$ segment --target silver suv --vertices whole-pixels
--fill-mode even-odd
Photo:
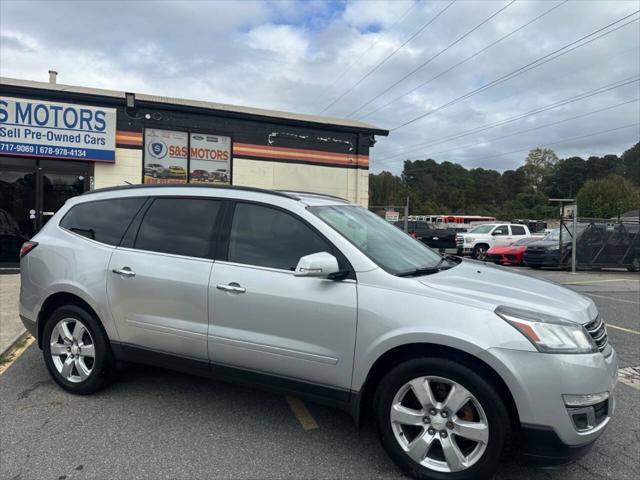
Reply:
[[[507,444],[513,444],[533,462],[557,465],[584,454],[607,426],[614,409],[613,391],[617,376],[617,355],[608,343],[606,328],[591,300],[558,285],[469,260],[440,255],[367,210],[344,200],[316,194],[205,186],[136,186],[97,190],[69,200],[32,240],[22,246],[20,308],[21,319],[43,349],[44,361],[55,381],[69,393],[88,394],[107,384],[119,363],[142,362],[292,394],[348,410],[357,422],[374,418],[384,449],[407,474],[424,479],[478,479],[492,475]]]

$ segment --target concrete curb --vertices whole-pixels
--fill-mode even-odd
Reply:
[[[29,336],[29,332],[25,329],[25,330],[14,337],[14,338],[4,350],[0,352],[0,358],[4,356],[12,349],[14,348],[16,344],[25,339]]]

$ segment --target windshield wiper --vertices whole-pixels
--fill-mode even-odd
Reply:
[[[418,268],[410,270],[397,273],[395,275],[399,277],[406,277],[424,275],[436,273],[440,271],[440,268],[432,267],[421,267],[423,268]]]
[[[457,257],[447,255],[443,255],[439,262],[434,266],[416,268],[414,269],[397,273],[395,275],[399,277],[406,277],[424,275],[432,274],[437,273],[442,270],[445,270],[453,267],[441,267],[445,261],[453,262],[457,264]]]

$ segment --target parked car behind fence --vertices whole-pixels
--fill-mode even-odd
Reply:
[[[630,271],[640,271],[640,230],[638,222],[618,222],[610,220],[592,219],[585,221],[581,221],[577,226],[576,251],[576,259],[577,267],[582,269],[595,268],[626,268]],[[560,237],[560,229],[556,229],[542,240],[529,244],[524,254],[524,263],[532,268],[537,269],[544,267],[567,268],[571,266],[572,238],[572,226],[564,224],[563,229],[562,241]]]

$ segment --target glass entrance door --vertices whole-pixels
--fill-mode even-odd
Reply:
[[[8,170],[2,169],[0,173],[0,266],[4,264],[16,264],[19,260],[19,251],[22,244],[35,234],[37,226],[35,213],[36,201],[36,190],[37,176],[36,171]]]
[[[69,173],[50,173],[42,171],[41,175],[42,179],[42,199],[39,219],[39,229],[54,215],[57,210],[63,206],[67,199],[82,194],[85,190],[85,176]]]
[[[76,162],[23,159],[2,159],[0,163],[0,268],[18,267],[20,246],[37,232],[69,198],[80,194],[88,189],[90,164],[86,162]]]

